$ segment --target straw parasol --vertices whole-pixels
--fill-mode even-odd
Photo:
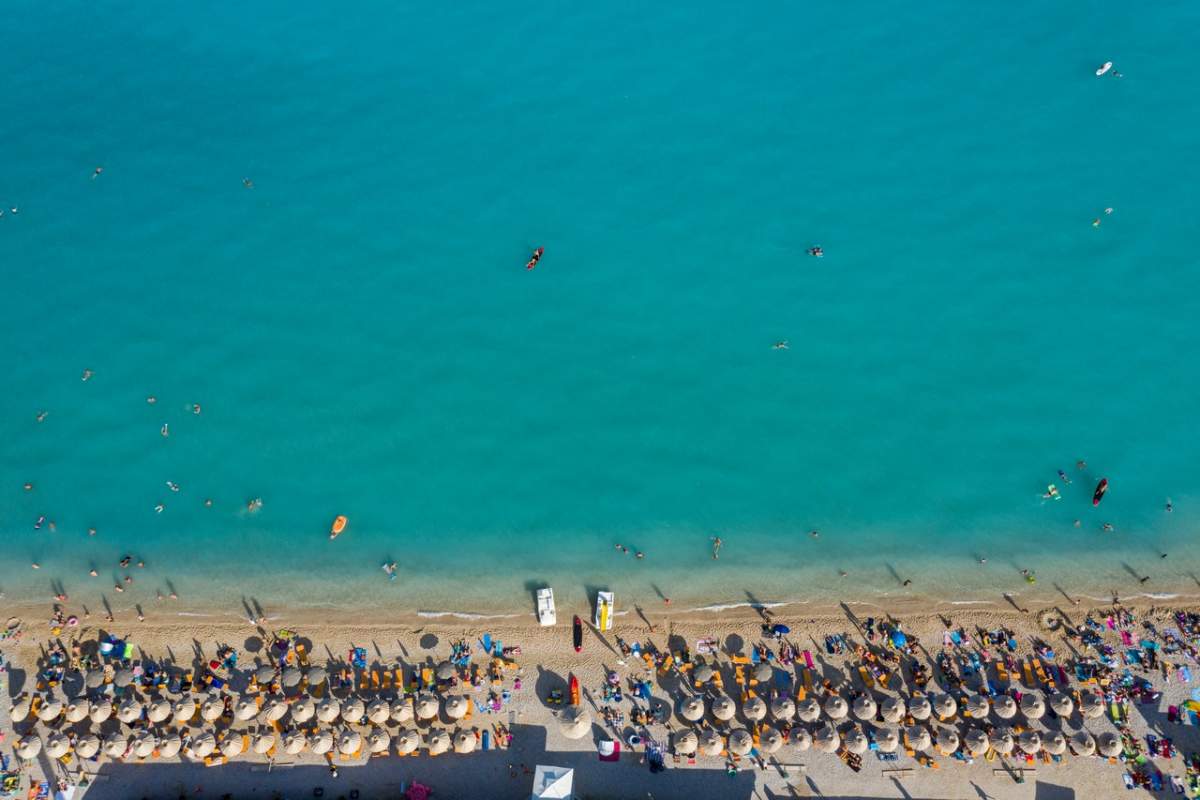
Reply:
[[[143,708],[141,703],[137,701],[134,697],[130,696],[123,701],[118,708],[117,713],[117,717],[120,721],[128,724],[138,720],[141,716]]]
[[[327,670],[323,667],[315,666],[309,668],[307,672],[307,679],[310,686],[314,687],[323,684],[327,679]]]
[[[346,723],[355,724],[360,724],[365,715],[365,705],[361,699],[355,697],[349,699],[341,705],[341,717]]]
[[[65,718],[68,723],[76,723],[82,721],[88,717],[89,711],[89,703],[85,700],[74,701],[67,705],[65,712]]]
[[[933,703],[934,710],[939,719],[947,719],[954,716],[957,711],[958,705],[954,698],[946,694],[940,694],[934,698]]]
[[[147,758],[153,753],[157,746],[157,738],[150,731],[145,731],[134,738],[132,745],[133,755],[138,758]]]
[[[1103,715],[1105,706],[1103,698],[1099,695],[1091,692],[1081,694],[1080,708],[1081,715],[1086,718],[1096,718]]]
[[[694,730],[688,729],[672,733],[672,745],[675,752],[681,755],[690,756],[696,752],[698,745],[698,738]]]
[[[293,687],[299,684],[302,678],[302,672],[297,668],[293,667],[289,667],[283,671],[281,678],[281,683],[283,687]]]
[[[1066,694],[1059,692],[1055,692],[1049,696],[1049,706],[1054,713],[1060,717],[1069,718],[1074,709],[1074,704],[1071,698]]]
[[[270,665],[264,665],[259,667],[258,667],[255,673],[255,678],[258,683],[268,684],[274,681],[276,675],[276,671],[274,667]]]
[[[444,705],[444,712],[449,719],[457,720],[465,716],[468,708],[468,702],[466,698],[460,695],[455,695],[445,698]]]
[[[958,734],[953,728],[939,726],[937,732],[936,741],[938,749],[947,755],[957,751],[960,741]]]
[[[993,750],[1001,754],[1008,754],[1012,752],[1014,747],[1014,743],[1011,731],[1007,728],[996,728],[991,733],[989,737],[989,743]]]
[[[390,706],[390,717],[392,721],[400,723],[411,721],[414,717],[413,704],[411,698],[397,698]]]
[[[700,720],[704,715],[705,711],[703,699],[700,695],[691,695],[681,702],[679,714],[682,718],[688,721],[693,722]]]
[[[721,721],[727,721],[733,718],[735,711],[734,701],[726,694],[721,694],[712,699],[710,709],[713,717]]]
[[[1090,756],[1094,754],[1096,750],[1096,739],[1086,730],[1077,731],[1072,737],[1070,743],[1073,750],[1078,754],[1082,756]]]
[[[59,700],[51,698],[44,701],[37,712],[38,719],[44,722],[49,722],[58,718],[62,713],[64,709],[64,704]]]
[[[308,745],[313,754],[322,755],[329,753],[333,748],[334,742],[332,733],[327,730],[320,730],[308,738]]]
[[[591,718],[589,712],[583,707],[576,706],[565,709],[559,716],[560,731],[567,739],[578,739],[583,737],[591,730]]]
[[[450,748],[451,744],[450,736],[444,730],[436,729],[431,731],[428,737],[427,747],[430,754],[435,755],[446,752]]]
[[[780,695],[773,700],[770,705],[770,710],[772,718],[778,721],[784,722],[792,720],[795,714],[795,704],[789,697]]]
[[[253,719],[259,713],[259,708],[256,699],[249,697],[244,697],[235,704],[234,715],[237,720],[246,721]]]
[[[813,740],[812,736],[807,729],[798,727],[793,729],[792,736],[793,744],[797,750],[802,752],[811,748],[813,744]]]
[[[896,724],[902,720],[906,712],[906,707],[903,699],[893,696],[889,696],[884,699],[880,705],[880,715],[885,722]]]
[[[743,703],[742,712],[746,719],[753,721],[759,721],[766,717],[767,711],[767,707],[765,702],[759,697],[755,696],[748,699]]]
[[[274,748],[276,743],[275,734],[268,730],[264,730],[259,732],[254,738],[252,742],[252,749],[254,753],[264,755]]]
[[[869,694],[864,693],[855,698],[852,708],[853,713],[856,718],[866,721],[874,719],[877,711],[877,705],[874,700]]]
[[[89,733],[77,740],[74,747],[75,752],[78,757],[82,759],[89,759],[95,756],[99,753],[101,744],[100,739],[94,734]]]
[[[996,696],[992,701],[993,712],[999,719],[1011,719],[1016,715],[1018,708],[1015,700],[1009,694],[1002,694]]]
[[[119,732],[114,732],[105,738],[103,745],[103,753],[111,758],[123,758],[129,747],[129,742],[125,735]]]
[[[1042,748],[1052,755],[1061,755],[1065,753],[1067,749],[1067,741],[1064,735],[1061,731],[1052,731],[1047,733],[1042,742]]]
[[[895,729],[890,727],[876,729],[874,733],[875,742],[879,751],[886,753],[895,752],[899,746],[899,737]]]
[[[1045,704],[1041,696],[1034,692],[1030,692],[1022,695],[1020,703],[1020,709],[1023,715],[1029,719],[1037,719],[1042,717],[1045,713]]]
[[[796,715],[798,719],[804,722],[815,722],[820,716],[821,710],[819,702],[814,698],[810,696],[800,701],[796,704]]]
[[[395,739],[397,754],[404,755],[416,751],[420,744],[420,735],[415,731],[410,729],[406,729],[399,732]]]
[[[754,667],[753,674],[754,678],[761,683],[766,683],[772,680],[773,675],[773,671],[771,666],[768,662],[764,661]]]
[[[1114,757],[1120,754],[1123,749],[1121,739],[1116,733],[1109,731],[1105,731],[1096,738],[1098,752],[1105,757]]]
[[[54,759],[59,758],[66,754],[71,748],[69,739],[60,732],[49,737],[45,744],[45,754],[50,758]]]
[[[782,734],[774,728],[769,726],[764,726],[760,732],[759,745],[762,750],[768,754],[772,754],[778,751],[782,746],[784,742]]]
[[[700,682],[705,683],[712,679],[714,674],[713,667],[703,664],[695,668],[694,674],[695,680]]]
[[[171,703],[167,700],[162,698],[152,701],[147,710],[147,719],[152,723],[160,723],[171,717],[172,711]]]
[[[31,697],[25,697],[13,705],[10,714],[12,722],[21,722],[28,718],[31,711],[32,701]]]
[[[85,687],[89,689],[95,689],[100,687],[105,682],[105,673],[103,669],[95,669],[88,672],[85,678]]]
[[[813,747],[820,752],[835,753],[840,745],[840,736],[835,728],[831,724],[827,723],[816,732],[813,738]]]
[[[343,729],[337,737],[337,747],[339,752],[346,755],[354,755],[360,751],[362,744],[362,737],[358,732],[350,729]]]
[[[387,752],[390,746],[391,738],[389,734],[383,729],[375,726],[367,736],[367,746],[370,753],[380,753]]]
[[[454,664],[446,659],[436,666],[436,675],[439,680],[449,680],[453,678],[456,672]]]
[[[158,749],[160,758],[172,758],[178,755],[182,747],[182,741],[178,733],[170,733],[163,738],[159,743]]]
[[[242,753],[244,747],[241,735],[237,734],[229,734],[224,737],[219,746],[219,750],[225,757],[230,758],[234,757]]]
[[[723,737],[715,730],[710,728],[702,731],[700,735],[700,741],[699,748],[701,753],[708,756],[716,756],[721,754],[725,747],[725,742]]]
[[[930,749],[932,745],[931,738],[928,729],[923,726],[917,725],[913,725],[905,729],[905,738],[910,748],[917,751],[924,751]]]
[[[211,696],[200,706],[200,713],[203,720],[210,721],[214,721],[221,717],[224,712],[224,703],[217,697]]]
[[[116,672],[114,678],[114,685],[119,688],[124,688],[128,686],[133,682],[134,674],[132,670],[128,669],[121,669]]]
[[[835,694],[827,698],[824,704],[824,711],[832,720],[839,720],[845,718],[848,713],[848,705],[844,698]]]
[[[1032,755],[1038,753],[1042,748],[1042,742],[1040,734],[1036,731],[1028,730],[1019,735],[1017,742],[1020,749],[1025,752]]]
[[[967,697],[964,703],[965,713],[966,716],[977,719],[982,719],[986,718],[990,709],[990,704],[987,697],[977,694],[972,694]]]
[[[194,699],[187,697],[183,697],[176,701],[172,709],[172,713],[176,722],[185,723],[193,719],[197,711],[197,705]]]
[[[301,724],[311,719],[316,714],[316,703],[314,699],[306,696],[292,703],[290,707],[290,711],[291,719],[294,723]]]
[[[453,741],[454,752],[461,754],[465,754],[473,752],[476,746],[477,740],[473,730],[459,730],[454,734]]]
[[[216,747],[216,741],[213,733],[206,731],[191,741],[189,749],[192,756],[196,758],[203,758],[212,754]]]
[[[381,698],[377,698],[367,705],[366,713],[367,719],[372,723],[377,725],[386,723],[390,717],[390,708],[387,702]]]
[[[851,753],[860,755],[867,751],[869,744],[866,736],[859,728],[855,727],[846,732],[844,736],[844,746],[847,751]]]
[[[341,706],[338,700],[332,697],[326,697],[321,700],[316,709],[316,714],[318,721],[326,723],[332,723],[337,719],[341,712]]]
[[[979,756],[985,754],[990,747],[987,734],[983,730],[973,727],[968,729],[964,737],[963,742],[965,750],[972,756]]]
[[[415,703],[415,711],[416,715],[419,720],[428,720],[436,718],[438,714],[438,700],[434,695],[423,693],[418,696]]]
[[[290,755],[297,755],[304,751],[307,746],[307,742],[303,734],[297,731],[291,731],[283,736],[283,749],[285,754]]]
[[[738,728],[731,732],[728,739],[728,749],[731,754],[742,756],[747,755],[753,747],[753,740],[751,734],[744,729]]]
[[[908,710],[912,717],[917,720],[924,720],[929,719],[932,713],[932,706],[927,696],[923,695],[918,695],[909,699],[908,704]]]
[[[274,696],[267,699],[264,704],[261,712],[264,718],[269,722],[273,722],[282,718],[288,711],[288,704],[278,696]]]
[[[32,760],[42,751],[42,744],[40,739],[33,735],[27,735],[18,741],[15,751],[18,757],[24,760]]]

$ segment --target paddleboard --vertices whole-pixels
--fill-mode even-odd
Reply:
[[[1101,67],[1097,69],[1095,74],[1098,76],[1103,76],[1111,70],[1113,66],[1113,62],[1107,60]]]
[[[1102,499],[1108,489],[1108,483],[1107,478],[1102,478],[1097,485],[1093,495],[1093,506],[1098,506]]]
[[[582,649],[583,631],[582,621],[578,615],[575,615],[573,622],[573,641],[575,652],[579,653]]]

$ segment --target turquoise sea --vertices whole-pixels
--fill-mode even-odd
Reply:
[[[1039,592],[1196,591],[1200,559],[1191,544],[1200,516],[1198,221],[1200,86],[1195,79],[1196,3],[834,4],[431,4],[282,2],[149,5],[21,2],[5,7],[0,120],[0,374],[0,591],[48,601],[53,580],[94,608],[102,593],[121,611],[167,587],[238,614],[242,594],[267,604],[371,605],[419,611],[527,609],[533,583],[552,581],[562,607],[582,607],[589,587],[612,586],[624,608],[670,594],[676,608],[747,601],[920,595],[958,601],[1029,589],[1017,570],[1036,568]],[[124,553],[146,559],[129,592],[112,594]],[[326,535],[335,514],[349,516],[349,532],[332,544]],[[1099,476],[1112,484],[1099,509],[1089,502]],[[400,578],[390,585],[378,566],[397,559]],[[523,269],[535,246],[547,248],[536,271]],[[710,559],[711,536],[723,537],[720,561]],[[1122,77],[1093,74],[1108,59]],[[1061,501],[1039,498],[1055,482]]]

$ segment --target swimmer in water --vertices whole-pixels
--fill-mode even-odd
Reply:
[[[713,543],[712,552],[712,557],[714,560],[719,558],[719,551],[723,543],[721,538],[717,536],[712,538]]]
[[[1073,525],[1076,529],[1077,528],[1081,527],[1081,520],[1077,519],[1075,519]]]
[[[1086,469],[1087,465],[1085,460],[1080,459],[1076,461],[1076,467],[1078,470],[1082,470]]]
[[[788,340],[780,340],[772,345],[772,349],[777,350],[789,350],[789,344]]]
[[[36,562],[32,562],[31,567],[36,570],[40,569],[40,565]]]
[[[124,568],[130,564],[132,560],[131,556],[126,555],[119,562],[121,567]]]
[[[36,421],[39,423],[43,422],[48,416],[48,412],[43,410],[39,412],[36,416]]]
[[[165,505],[161,503],[158,503],[154,508],[155,512],[157,513],[161,513],[165,509]]]
[[[644,557],[644,553],[638,550],[635,554],[635,558],[639,559],[643,559]]]
[[[93,373],[90,369],[84,369],[82,374],[81,381],[87,381],[92,377]]]
[[[816,539],[820,537],[820,535],[819,531],[814,529],[814,530],[810,531],[810,537]]]
[[[211,498],[206,498],[204,502],[204,506],[208,508],[212,508],[213,502]]]
[[[1107,207],[1103,212],[1107,215],[1111,215],[1112,214],[1114,209],[1111,207]]]
[[[1057,472],[1059,477],[1065,484],[1069,485],[1071,482],[1070,478],[1067,475],[1063,470],[1059,469]]]
[[[252,180],[248,178],[243,178],[243,184],[245,188],[249,189],[253,188],[254,184]]]
[[[1096,218],[1092,221],[1092,225],[1095,229],[1096,228],[1100,227],[1100,218]]]
[[[34,487],[34,485],[30,482],[26,482],[24,485],[24,490],[27,491],[32,491]]]
[[[146,402],[149,404],[155,404],[156,402],[156,397],[152,395],[146,398]]]
[[[819,258],[822,258],[824,254],[823,252],[823,248],[819,246],[813,246],[806,251],[811,256]]]
[[[161,436],[165,437],[169,437],[169,424],[165,423],[160,427],[160,432]]]
[[[168,480],[166,484],[169,489],[174,492],[179,492],[179,486],[172,481]]]
[[[34,528],[36,530],[40,530],[45,520],[45,516],[40,516],[35,523]]]
[[[1046,493],[1042,495],[1042,499],[1060,499],[1059,492],[1054,484],[1048,485]]]
[[[1110,523],[1104,522],[1101,528],[1106,532],[1111,532],[1114,530],[1114,526]]]
[[[1173,504],[1170,498],[1168,497],[1165,504],[1165,510],[1168,514],[1173,511]]]
[[[247,508],[249,512],[253,513],[262,508],[263,502],[261,498],[255,498],[247,504]]]
[[[122,593],[125,591],[123,587],[118,583],[114,585],[115,592]]]
[[[97,569],[93,568],[89,570],[89,575],[92,577],[98,577],[98,574]]]
[[[91,180],[95,180],[97,178],[103,173],[104,169],[102,166],[96,166],[91,176]]]
[[[193,404],[192,408],[193,414],[198,415],[201,413],[201,408],[200,404]]]
[[[89,536],[95,536],[96,534],[96,528],[92,527],[90,527],[87,532]]]
[[[393,580],[396,578],[397,568],[397,564],[395,561],[386,563],[382,567],[383,571]]]
[[[977,560],[979,564],[983,565],[987,563],[987,559],[985,557],[981,557]]]

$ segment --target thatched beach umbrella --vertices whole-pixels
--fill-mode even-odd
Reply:
[[[963,745],[966,751],[972,756],[980,756],[986,753],[990,746],[987,734],[983,730],[973,727],[967,730],[963,740]]]
[[[334,741],[332,733],[327,730],[320,730],[309,737],[308,744],[309,748],[314,754],[321,755],[327,754],[333,749]]]
[[[67,722],[72,723],[80,722],[88,718],[89,710],[89,705],[86,700],[82,699],[69,703],[65,710],[65,718]]]
[[[917,720],[928,720],[932,714],[932,705],[926,695],[918,695],[909,699],[908,704],[908,710],[912,717]]]
[[[32,703],[32,698],[27,696],[23,698],[14,704],[10,712],[10,717],[13,722],[22,722],[26,720],[31,713]]]
[[[64,705],[59,699],[47,698],[38,709],[36,717],[43,722],[49,722],[58,718],[62,713],[64,709]]]
[[[834,694],[825,699],[824,708],[825,713],[833,720],[839,720],[845,718],[849,710],[847,702],[839,695]]]
[[[706,664],[701,664],[695,668],[694,675],[696,681],[703,683],[710,681],[714,675],[714,669],[710,666]]]
[[[673,733],[671,738],[673,750],[679,755],[690,756],[696,752],[698,745],[698,738],[694,730],[688,729],[681,730]]]
[[[1072,748],[1078,755],[1085,756],[1090,756],[1094,754],[1096,750],[1096,741],[1092,734],[1085,730],[1081,730],[1072,735],[1070,744]]]
[[[759,745],[762,751],[768,754],[772,754],[778,751],[783,745],[783,738],[781,733],[773,727],[767,726],[762,728],[760,732]]]
[[[789,697],[781,695],[772,700],[770,706],[770,710],[772,718],[777,721],[784,722],[792,720],[795,714],[795,704]]]
[[[454,734],[453,741],[454,752],[461,754],[467,754],[474,751],[477,742],[475,734],[473,730],[459,730]]]
[[[262,716],[269,722],[273,722],[282,718],[288,711],[288,705],[281,697],[273,696],[266,700],[261,710]]]
[[[877,705],[874,700],[869,694],[863,693],[854,700],[852,708],[854,716],[861,720],[868,721],[875,718],[877,710]]]
[[[222,700],[215,696],[211,696],[200,706],[200,713],[203,720],[212,722],[220,718],[224,712],[224,704]]]
[[[895,752],[899,746],[899,736],[895,729],[890,727],[880,728],[875,730],[874,735],[876,745],[879,751],[886,753]]]
[[[254,753],[262,755],[266,754],[275,747],[276,741],[274,733],[268,730],[262,730],[252,739],[252,749]]]
[[[990,709],[990,704],[987,697],[977,694],[972,694],[967,697],[964,703],[964,712],[966,716],[977,719],[985,719]]]
[[[447,717],[454,720],[460,719],[465,716],[469,705],[467,699],[460,695],[453,695],[446,698],[444,702],[444,711]]]
[[[753,747],[753,740],[751,734],[744,729],[738,728],[731,732],[728,741],[728,748],[729,752],[735,755],[742,756],[747,755]]]
[[[997,753],[1006,755],[1012,752],[1014,748],[1014,742],[1011,731],[1007,728],[994,728],[989,737],[989,744]]]
[[[283,749],[285,754],[290,755],[297,755],[303,752],[307,746],[307,742],[303,734],[297,731],[291,731],[284,735],[283,742]]]
[[[243,752],[244,746],[241,734],[227,734],[220,743],[219,748],[220,752],[227,758],[231,758],[235,757]]]
[[[428,752],[432,755],[437,755],[445,752],[451,747],[451,740],[449,735],[446,731],[439,729],[433,729],[428,736],[427,745]]]
[[[105,671],[102,669],[95,669],[88,672],[85,678],[85,687],[89,689],[95,689],[104,684],[105,678]]]
[[[906,707],[902,698],[895,696],[889,696],[884,698],[880,705],[879,714],[885,722],[896,724],[902,720],[906,712]]]
[[[804,722],[815,722],[820,716],[821,710],[819,702],[813,697],[809,696],[804,699],[799,701],[796,705],[796,715],[798,719]]]
[[[324,667],[316,666],[308,668],[307,675],[309,686],[314,687],[321,685],[327,680],[327,672]]]
[[[414,720],[414,713],[412,699],[408,697],[405,697],[394,700],[390,707],[390,717],[392,721],[400,723],[408,722]]]
[[[591,729],[591,718],[589,712],[580,705],[566,708],[559,716],[560,731],[567,739],[578,739],[584,737]]]
[[[992,699],[993,712],[999,719],[1011,719],[1016,715],[1018,708],[1015,700],[1009,694],[1001,694]]]
[[[399,755],[406,755],[416,751],[420,745],[420,735],[415,731],[410,729],[406,729],[399,732],[395,738],[396,750]]]
[[[841,742],[841,738],[837,730],[831,724],[827,723],[816,732],[813,738],[813,748],[821,752],[830,753],[836,752],[839,747]]]
[[[105,738],[102,749],[105,755],[111,758],[122,758],[129,749],[129,742],[126,736],[119,732],[114,732]]]
[[[440,662],[436,669],[436,675],[439,680],[449,680],[454,677],[456,672],[454,664],[448,660]]]
[[[855,727],[845,733],[843,744],[846,750],[851,753],[858,755],[866,752],[869,746],[867,738],[861,730]]]
[[[939,726],[937,732],[936,741],[938,749],[944,754],[948,755],[954,753],[958,749],[960,742],[959,736],[954,729],[949,727]]]
[[[264,684],[268,684],[274,681],[276,674],[276,669],[270,665],[264,665],[257,668],[255,674],[255,678],[258,683]]]
[[[124,688],[129,686],[133,681],[135,676],[132,670],[128,669],[120,669],[115,673],[114,680],[114,685],[119,688]]]
[[[256,698],[245,697],[237,701],[234,708],[234,715],[237,720],[244,721],[250,720],[257,716],[259,712],[259,708]]]
[[[142,704],[133,697],[129,696],[118,706],[117,717],[121,722],[129,724],[140,719],[143,709]]]
[[[797,727],[792,730],[792,741],[793,745],[797,750],[802,752],[811,748],[813,744],[813,739],[811,733],[805,728]]]
[[[367,705],[366,714],[367,718],[371,723],[377,725],[384,724],[390,719],[390,707],[386,700],[381,698],[377,698]]]
[[[294,687],[298,685],[303,677],[301,671],[297,668],[293,667],[289,667],[283,671],[281,678],[281,683],[283,687],[288,688]]]
[[[160,723],[171,717],[172,713],[172,709],[171,704],[168,700],[160,698],[151,702],[147,710],[147,719],[152,723]]]
[[[1115,733],[1110,731],[1106,731],[1097,736],[1097,749],[1102,756],[1109,757],[1114,757],[1120,754],[1123,748],[1121,738]]]
[[[759,721],[766,717],[767,709],[765,702],[759,697],[755,696],[748,699],[743,703],[742,710],[746,719],[753,721]]]
[[[770,682],[773,676],[773,670],[770,663],[763,661],[754,667],[753,674],[754,678],[761,683],[766,683]]]
[[[1104,715],[1105,704],[1103,698],[1098,694],[1091,692],[1086,692],[1081,695],[1080,704],[1080,713],[1085,718],[1096,718]]]
[[[191,741],[189,748],[191,756],[195,758],[204,758],[210,755],[215,751],[216,745],[216,740],[214,734],[206,731]]]
[[[176,701],[172,709],[172,715],[176,722],[185,723],[193,719],[197,711],[197,705],[194,699],[187,697],[183,697]]]
[[[178,733],[169,733],[159,743],[159,757],[166,759],[177,757],[182,747],[182,740]]]
[[[338,718],[341,712],[341,704],[336,698],[330,697],[326,697],[319,702],[316,709],[316,716],[319,721],[325,723],[332,723]]]
[[[1042,748],[1052,755],[1061,755],[1065,753],[1067,749],[1067,739],[1061,731],[1052,731],[1047,733],[1042,742]]]
[[[133,755],[138,758],[146,758],[152,755],[157,746],[157,739],[153,734],[148,731],[144,731],[133,739],[131,744]]]
[[[933,707],[938,718],[944,720],[953,717],[957,711],[958,705],[954,698],[947,694],[940,694],[935,697],[933,701]]]
[[[1074,709],[1074,701],[1067,695],[1060,692],[1055,692],[1049,696],[1049,707],[1055,714],[1061,717],[1069,718]]]
[[[23,760],[32,760],[38,756],[42,749],[42,741],[34,735],[27,735],[19,740],[15,748],[16,755]]]
[[[46,755],[53,760],[61,757],[69,751],[71,747],[69,739],[63,734],[58,733],[49,737],[46,741],[44,750]]]
[[[384,729],[375,726],[368,735],[367,740],[367,744],[369,752],[374,753],[383,753],[389,750],[391,741],[391,737]]]
[[[1023,715],[1028,719],[1037,719],[1042,717],[1045,713],[1045,703],[1039,694],[1032,692],[1022,695],[1020,703],[1020,709]]]
[[[94,734],[89,733],[77,739],[74,748],[76,755],[82,759],[89,759],[94,757],[99,753],[101,745],[100,739]]]
[[[721,754],[725,747],[725,742],[723,737],[713,729],[709,728],[701,731],[699,748],[701,753],[707,756],[716,756]]]
[[[905,729],[905,738],[910,749],[917,751],[926,751],[932,747],[932,741],[928,729],[920,725],[913,725]]]
[[[433,695],[426,693],[422,693],[417,698],[414,706],[416,715],[419,720],[429,720],[437,717],[439,704],[437,698]]]
[[[713,717],[720,721],[727,721],[733,718],[736,710],[734,702],[728,695],[721,694],[712,699],[710,709]]]
[[[1036,731],[1028,730],[1020,734],[1017,741],[1019,747],[1022,751],[1032,755],[1038,753],[1042,748],[1042,742],[1040,734]]]
[[[682,718],[688,721],[694,722],[700,720],[704,715],[705,711],[703,699],[700,695],[691,695],[684,699],[680,705],[679,713]]]
[[[337,740],[337,747],[340,753],[347,755],[352,755],[356,754],[360,751],[362,744],[362,736],[355,730],[345,729],[339,733]]]
[[[352,697],[343,703],[341,709],[341,717],[346,723],[353,724],[360,724],[365,716],[365,705],[362,700],[356,697]]]
[[[289,708],[291,719],[294,723],[301,724],[306,722],[314,716],[316,712],[316,701],[311,697],[305,696],[291,704]]]

